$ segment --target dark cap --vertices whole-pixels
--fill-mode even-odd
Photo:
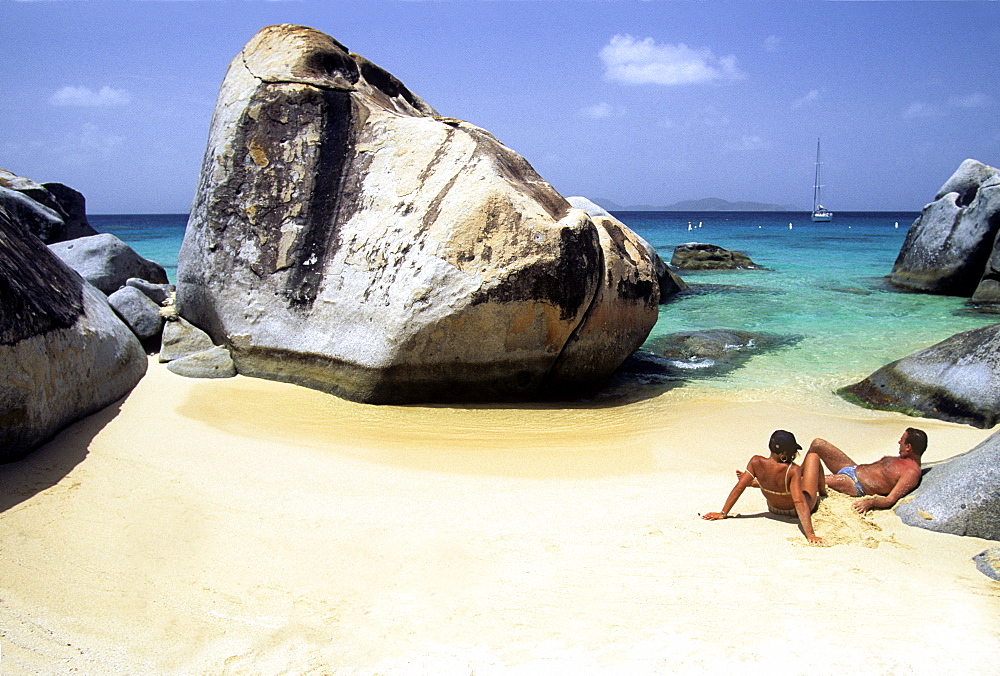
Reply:
[[[771,436],[769,446],[772,451],[782,451],[801,450],[802,447],[798,444],[793,434],[785,430],[778,429]]]

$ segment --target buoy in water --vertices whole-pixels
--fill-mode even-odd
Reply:
[[[790,230],[794,228],[793,227],[792,223],[789,223],[789,226],[788,226]]]

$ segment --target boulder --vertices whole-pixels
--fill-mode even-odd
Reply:
[[[994,580],[1000,581],[1000,547],[992,547],[973,557],[977,568],[980,572]]]
[[[51,244],[50,249],[65,262],[101,291],[109,295],[123,286],[129,278],[138,278],[158,284],[164,284],[168,282],[164,267],[139,255],[113,234],[99,234],[69,241]]]
[[[85,211],[85,199],[80,193],[60,183],[39,183],[0,168],[0,207],[11,217],[47,244],[97,234],[87,221]]]
[[[678,293],[689,289],[688,285],[665,263],[652,245],[643,238],[633,232],[632,234],[641,246],[645,249],[647,254],[652,261],[659,288],[659,304],[667,303],[670,298]],[[596,223],[600,219],[608,219],[617,223],[620,228],[628,228],[615,218],[606,210],[587,198],[580,196],[571,196],[566,198],[573,207],[584,210]]]
[[[919,487],[895,507],[895,511],[906,524],[938,532],[996,540],[1000,540],[1000,431],[992,435],[970,451],[927,469]]]
[[[725,249],[716,245],[692,242],[676,246],[669,264],[681,270],[720,270],[753,269],[757,267],[749,257],[741,253]]]
[[[179,375],[192,378],[225,378],[234,377],[237,373],[232,359],[228,350],[224,347],[218,346],[169,361],[167,365],[168,370]]]
[[[994,427],[1000,420],[1000,323],[957,334],[935,345],[886,365],[860,382],[841,389],[839,393],[849,399],[874,408],[901,411],[905,413],[967,424],[982,428]]]
[[[982,285],[979,299],[984,303],[1000,296],[997,285],[997,270],[1000,266],[1000,253],[993,255],[991,272],[987,270],[987,263],[993,251],[1000,227],[1000,170],[968,158],[939,190],[933,202],[924,207],[920,216],[910,228],[889,278],[892,284],[903,289],[947,295],[970,296]]]
[[[21,458],[69,424],[107,406],[130,391],[146,371],[147,361],[139,341],[112,311],[105,296],[53,255],[35,235],[0,208],[0,371],[5,375],[0,385],[0,462],[10,462]]]
[[[160,306],[154,302],[140,290],[131,286],[125,286],[110,295],[108,299],[111,306],[126,324],[141,341],[145,341],[158,338],[162,329],[164,320],[160,313]]]
[[[166,322],[163,329],[161,347],[158,359],[161,363],[168,362],[210,349],[214,347],[211,338],[204,332],[180,317]]]
[[[302,26],[282,25],[263,28],[231,63],[219,95],[197,192],[178,262],[177,312],[229,349],[240,374],[293,382],[369,403],[525,399],[561,386],[582,387],[606,377],[642,343],[657,318],[658,287],[650,257],[628,230],[573,208],[522,158],[474,124],[442,117],[389,73],[320,32]]]
[[[170,299],[175,291],[175,286],[171,284],[155,284],[139,278],[130,278],[125,281],[125,286],[136,288],[157,304],[162,306]]]

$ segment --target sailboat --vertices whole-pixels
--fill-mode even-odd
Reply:
[[[831,221],[833,217],[833,213],[822,205],[821,200],[820,165],[821,167],[820,156],[820,139],[817,139],[817,149],[815,171],[814,194],[814,199],[811,220],[814,222],[827,222]]]

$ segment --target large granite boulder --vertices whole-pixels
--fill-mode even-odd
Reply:
[[[933,202],[927,205],[909,230],[889,278],[893,285],[905,289],[946,295],[971,296],[976,292],[980,301],[1000,300],[1000,289],[997,285],[1000,252],[991,257],[1000,229],[1000,170],[968,158],[939,190]]]
[[[968,452],[927,469],[918,489],[894,508],[904,523],[938,532],[1000,540],[1000,432],[997,432]]]
[[[1000,323],[957,334],[933,346],[886,365],[860,382],[840,390],[841,394],[864,405],[875,408],[901,411],[910,414],[968,424],[982,428],[989,428],[1000,422]]]
[[[691,242],[679,245],[674,249],[670,264],[681,270],[726,270],[753,269],[757,267],[749,257],[742,253],[725,249],[719,246],[711,244]]]
[[[678,293],[689,290],[688,286],[662,259],[659,254],[649,242],[637,234],[631,233],[634,237],[645,250],[652,261],[659,288],[659,299],[660,305],[666,303]],[[587,198],[580,196],[571,196],[566,198],[573,207],[586,211],[596,223],[604,219],[614,222],[618,228],[628,228],[606,210]]]
[[[114,235],[105,233],[52,244],[48,247],[66,263],[80,274],[90,283],[109,296],[127,283],[128,278],[138,278],[157,284],[166,284],[168,280],[164,268],[156,262],[145,259]]]
[[[466,122],[442,117],[389,73],[320,32],[302,26],[282,25],[263,28],[231,63],[219,95],[202,172],[178,264],[177,312],[231,351],[238,373],[302,384],[364,402],[491,400],[534,397],[550,387],[589,385],[609,374],[643,342],[657,317],[658,288],[651,259],[628,230],[574,209],[520,157],[485,131]]]
[[[29,179],[0,168],[0,205],[8,215],[47,244],[98,234],[87,222],[85,211],[85,199],[79,192],[59,183],[47,183],[41,184]]]
[[[105,296],[59,260],[44,244],[0,207],[0,374],[0,463],[19,459],[69,424],[108,405],[129,392],[146,371],[147,360],[139,341],[112,311]]]

